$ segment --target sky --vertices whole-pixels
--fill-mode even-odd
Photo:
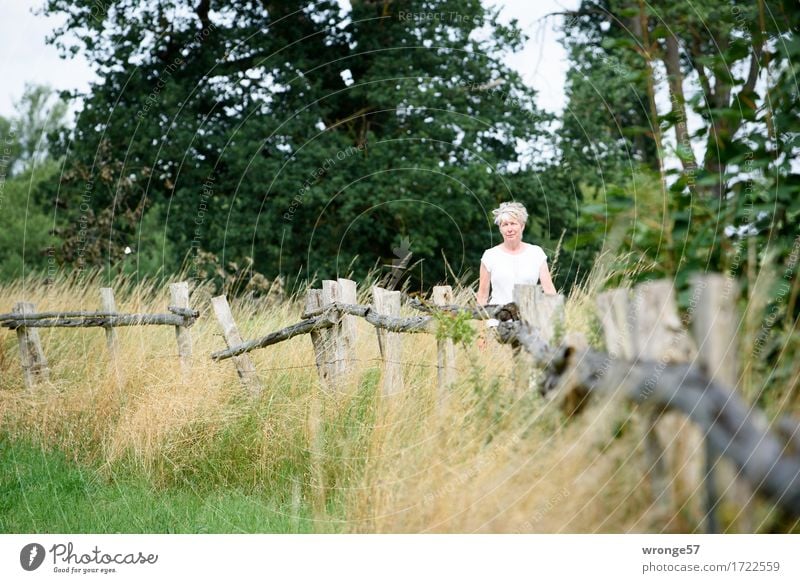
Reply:
[[[35,15],[31,11],[41,6],[45,0],[0,0],[3,17],[0,21],[0,107],[0,116],[8,117],[14,113],[13,103],[21,97],[26,83],[47,84],[56,89],[73,89],[86,90],[95,77],[87,62],[80,55],[66,60],[59,57],[57,48],[46,44],[45,39],[60,23],[59,19]],[[566,54],[557,40],[558,33],[555,29],[556,19],[545,16],[578,6],[579,0],[484,0],[487,4],[502,7],[504,19],[516,18],[521,28],[530,38],[523,50],[507,57],[507,63],[521,74],[525,82],[538,91],[537,101],[540,107],[554,113],[561,113],[565,100],[563,88],[567,65]]]

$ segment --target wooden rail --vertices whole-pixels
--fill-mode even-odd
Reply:
[[[403,383],[400,365],[402,350],[401,333],[436,333],[437,321],[432,314],[437,311],[452,315],[466,315],[472,319],[483,320],[496,316],[508,306],[461,307],[452,304],[452,289],[448,286],[437,286],[434,290],[433,302],[428,304],[415,298],[406,303],[413,308],[431,315],[400,317],[401,294],[375,286],[371,289],[374,302],[370,305],[353,303],[357,296],[355,282],[344,279],[322,281],[322,290],[309,290],[301,321],[256,339],[243,341],[237,335],[230,338],[226,331],[236,327],[229,309],[216,309],[225,299],[223,295],[213,300],[217,317],[225,335],[227,348],[212,353],[211,358],[216,361],[243,358],[248,352],[275,344],[306,333],[311,335],[319,376],[324,387],[336,391],[344,385],[344,380],[351,368],[356,331],[352,318],[362,318],[376,329],[377,340],[384,363],[383,393],[387,395],[401,393]],[[455,381],[455,349],[451,339],[442,339],[437,342],[437,360],[439,395],[440,404],[446,397],[446,391]],[[235,361],[237,370],[244,384],[250,384],[252,362],[248,360],[243,362]],[[552,331],[549,320],[545,326],[551,335]],[[563,297],[558,304],[563,307]]]
[[[800,428],[790,418],[785,418],[771,428],[762,412],[747,404],[731,388],[711,379],[694,364],[665,364],[655,361],[628,361],[589,349],[576,350],[567,346],[549,349],[537,334],[524,323],[505,323],[507,337],[518,339],[529,352],[536,355],[537,364],[545,370],[542,394],[556,392],[571,415],[580,410],[590,396],[622,396],[648,409],[660,412],[670,410],[678,411],[696,423],[715,456],[724,456],[733,462],[743,477],[760,492],[796,517],[800,514]]]
[[[770,426],[764,414],[754,406],[747,404],[729,383],[736,380],[736,372],[723,366],[735,362],[732,299],[722,293],[722,276],[710,275],[694,280],[692,313],[696,343],[681,326],[674,300],[674,291],[670,282],[652,282],[640,285],[631,293],[627,290],[614,290],[598,298],[598,307],[611,354],[593,350],[580,343],[550,347],[536,328],[524,321],[500,323],[500,333],[505,341],[520,343],[544,372],[540,393],[559,399],[568,415],[577,414],[592,396],[621,396],[639,405],[641,411],[651,418],[651,428],[646,435],[654,500],[669,500],[669,484],[676,480],[667,480],[663,446],[657,436],[656,425],[668,423],[664,412],[676,411],[694,422],[705,445],[706,459],[702,480],[706,489],[706,529],[712,532],[718,529],[716,515],[719,499],[714,477],[718,458],[725,457],[733,463],[739,475],[756,491],[764,495],[794,518],[800,517],[800,424],[788,417],[783,417]],[[679,443],[686,433],[675,425],[669,436]],[[685,471],[686,460],[680,460],[681,466],[673,474]]]
[[[41,345],[38,328],[82,328],[101,327],[106,330],[107,346],[113,361],[117,356],[118,344],[115,328],[127,326],[166,325],[175,327],[179,356],[184,373],[189,370],[191,357],[191,336],[189,330],[199,316],[199,312],[190,308],[188,282],[171,283],[169,288],[172,305],[168,307],[169,314],[122,314],[117,312],[112,288],[100,288],[102,311],[50,311],[36,312],[33,304],[26,302],[18,302],[11,313],[0,314],[0,326],[17,332],[25,387],[31,388],[38,383],[49,380],[48,364]]]

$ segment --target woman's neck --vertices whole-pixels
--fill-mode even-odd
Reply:
[[[502,245],[503,250],[510,253],[515,253],[521,251],[523,247],[523,242],[519,240],[510,242],[504,241]]]

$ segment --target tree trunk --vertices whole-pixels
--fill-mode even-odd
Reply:
[[[652,66],[652,46],[650,42],[648,18],[644,1],[639,0],[639,11],[638,20],[634,18],[635,24],[635,29],[641,41],[642,46],[639,50],[644,60],[648,101],[650,112],[650,125],[652,129],[652,136],[656,149],[656,164],[661,180],[662,188],[666,188],[666,180],[663,162],[663,153],[662,138],[655,98],[655,84]]]
[[[696,170],[697,165],[693,151],[688,126],[683,88],[683,74],[681,68],[678,40],[673,34],[666,38],[666,54],[663,60],[667,71],[673,115],[676,119],[675,128],[675,134],[678,154],[685,172],[693,174]],[[694,181],[692,175],[691,187],[694,191]]]

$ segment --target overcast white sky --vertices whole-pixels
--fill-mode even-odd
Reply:
[[[26,82],[49,85],[57,89],[86,89],[93,75],[87,63],[78,55],[75,59],[60,60],[56,47],[45,44],[45,38],[58,24],[58,20],[32,14],[31,10],[42,5],[45,0],[0,0],[3,17],[0,21],[0,115],[9,117],[13,112],[13,104],[22,94]],[[556,112],[562,111],[564,100],[563,85],[566,68],[566,55],[557,41],[556,18],[544,18],[547,14],[563,11],[565,7],[575,8],[580,0],[484,0],[493,5],[501,5],[507,18],[517,18],[522,28],[531,38],[523,52],[508,57],[508,63],[522,74],[523,78],[539,92],[538,98],[540,107]]]

